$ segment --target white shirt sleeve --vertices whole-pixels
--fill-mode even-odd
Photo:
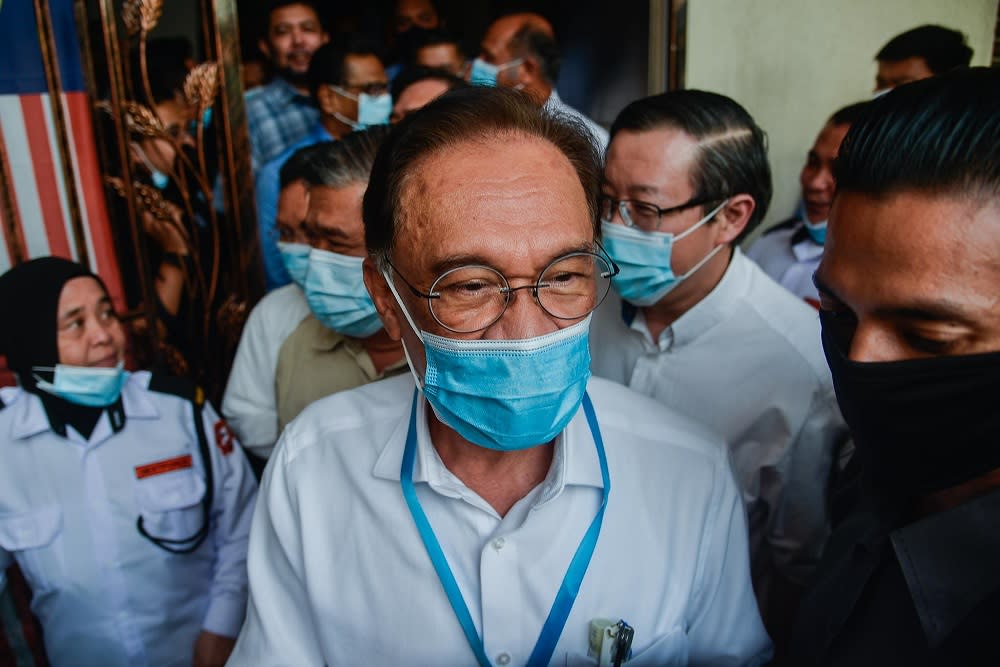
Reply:
[[[749,553],[747,549],[747,531],[744,507],[729,465],[718,465],[712,502],[705,525],[699,557],[700,564],[697,591],[692,599],[688,636],[690,643],[689,659],[691,665],[765,665],[772,657],[772,645],[761,620],[750,578]]]
[[[800,432],[790,446],[780,478],[775,478],[771,490],[762,489],[762,495],[769,496],[772,504],[766,535],[776,571],[789,580],[800,585],[804,584],[817,564],[830,531],[827,494],[832,467],[840,450],[849,439],[849,433],[839,411],[831,384],[817,389]]]
[[[238,443],[210,404],[206,402],[203,408],[202,415],[213,471],[213,506],[211,510],[212,539],[215,545],[216,557],[207,611],[203,623],[203,629],[223,636],[234,637],[239,633],[245,614],[248,585],[247,581],[246,558],[251,522],[257,491],[257,485],[252,471]]]
[[[244,446],[254,454],[267,457],[278,437],[277,427],[278,423],[274,383],[274,373],[277,360],[267,330],[267,325],[262,308],[254,308],[244,328],[234,360],[222,404],[222,411],[233,430]]]
[[[300,521],[293,490],[289,486],[284,458],[286,449],[279,445],[276,456],[267,469],[261,487],[261,500],[253,517],[248,564],[250,576],[250,591],[246,619],[228,665],[257,667],[286,666],[305,667],[324,664],[304,579],[304,557],[299,529]]]

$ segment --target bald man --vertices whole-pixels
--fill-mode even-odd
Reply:
[[[608,143],[608,131],[577,110],[563,103],[555,88],[561,60],[552,25],[543,17],[534,13],[518,13],[501,17],[490,25],[481,43],[479,57],[473,62],[469,81],[474,84],[505,87],[523,91],[537,104],[550,111],[575,119],[586,127],[602,154]]]

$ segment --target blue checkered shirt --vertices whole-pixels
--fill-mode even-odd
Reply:
[[[247,119],[253,165],[255,170],[280,155],[307,135],[319,121],[319,114],[311,98],[298,92],[285,79],[277,78],[268,85],[248,92],[245,99]]]

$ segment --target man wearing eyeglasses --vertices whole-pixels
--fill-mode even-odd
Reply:
[[[267,289],[270,290],[292,282],[273,238],[274,221],[278,196],[278,173],[285,161],[298,149],[324,141],[337,141],[353,130],[388,123],[393,103],[388,92],[388,81],[379,52],[379,46],[359,36],[344,43],[328,43],[314,52],[309,68],[309,84],[312,95],[320,111],[319,121],[303,139],[260,169],[255,176],[255,191]]]
[[[365,281],[389,336],[402,341],[413,377],[403,375],[330,396],[310,405],[285,431],[267,469],[251,537],[249,613],[230,664],[519,665],[631,664],[761,664],[771,653],[753,598],[743,510],[724,447],[694,423],[618,385],[589,377],[589,315],[607,293],[617,269],[598,243],[597,204],[599,161],[589,137],[508,90],[471,88],[444,95],[396,125],[376,157],[364,201]]]
[[[763,219],[772,193],[764,133],[742,107],[725,96],[701,91],[679,91],[638,100],[624,109],[613,124],[600,201],[605,248],[622,269],[613,280],[617,295],[606,300],[597,314],[591,339],[594,372],[654,398],[709,428],[728,443],[747,506],[754,582],[764,616],[773,633],[781,634],[797,588],[814,566],[827,535],[826,488],[835,452],[847,436],[820,347],[817,313],[776,284],[740,252],[737,244]]]

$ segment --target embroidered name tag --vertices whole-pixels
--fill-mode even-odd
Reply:
[[[135,467],[137,479],[142,479],[153,476],[193,467],[193,461],[192,456],[188,454]]]

